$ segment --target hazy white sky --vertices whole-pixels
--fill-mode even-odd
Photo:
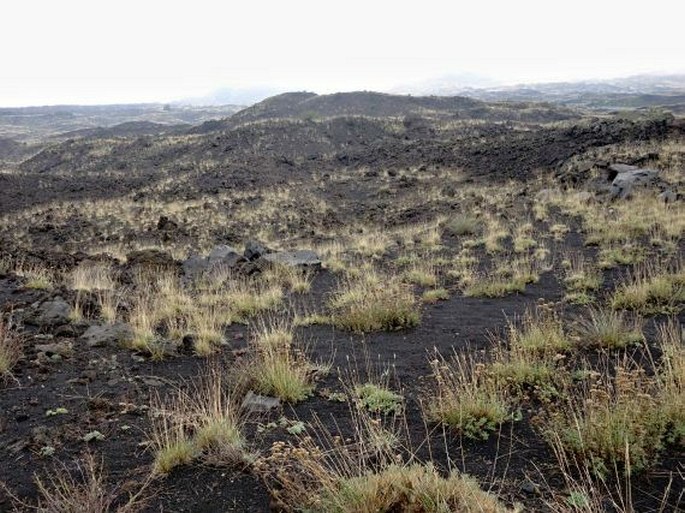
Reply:
[[[390,1],[360,0],[331,1],[265,0],[218,1],[194,0],[182,3],[169,0],[2,0],[0,7],[0,106],[67,103],[95,103],[162,101],[203,94],[220,87],[266,85],[288,90],[310,90],[321,92],[362,89],[384,90],[403,84],[452,73],[469,72],[507,82],[551,81],[578,78],[607,78],[642,72],[685,71],[685,3],[680,0],[585,0],[563,1],[514,0]]]

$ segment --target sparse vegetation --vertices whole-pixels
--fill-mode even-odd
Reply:
[[[427,413],[432,420],[443,423],[459,432],[468,438],[479,439],[486,439],[505,422],[512,419],[511,405],[503,387],[487,372],[486,364],[473,361],[468,355],[456,355],[449,361],[437,355],[430,363],[436,385],[436,394],[428,400]]]
[[[606,309],[597,309],[591,308],[586,315],[581,316],[576,322],[577,326],[576,331],[581,344],[597,347],[612,349],[622,348],[640,343],[644,340],[640,322],[636,317],[630,318],[623,312],[617,312]]]
[[[337,327],[353,331],[365,332],[381,330],[391,330],[407,328],[417,325],[421,319],[416,299],[410,289],[404,285],[394,276],[384,276],[373,270],[368,270],[358,277],[348,277],[340,282],[337,289],[329,300],[329,305],[333,322]]]
[[[649,265],[633,270],[613,294],[612,305],[615,309],[623,309],[632,310],[645,315],[660,313],[676,313],[682,309],[685,302],[685,269],[681,263],[665,268]]]
[[[599,374],[582,384],[579,390],[560,411],[553,413],[547,428],[547,435],[553,440],[558,435],[564,449],[588,461],[595,473],[605,476],[618,464],[622,470],[632,469],[634,473],[645,469],[654,463],[663,446],[666,424],[659,405],[660,398],[656,381],[645,374],[644,370],[625,360],[616,365],[614,378],[607,374]]]
[[[293,334],[290,327],[278,324],[264,324],[260,331],[254,334],[251,342],[253,355],[247,370],[252,385],[260,393],[277,397],[286,402],[295,403],[303,400],[311,394],[314,388],[312,381],[314,377],[315,369],[314,365],[309,361],[303,348],[294,343]]]
[[[10,323],[0,317],[0,381],[9,376],[14,366],[19,360],[22,354],[22,345],[20,337]]]

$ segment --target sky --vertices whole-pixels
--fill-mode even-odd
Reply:
[[[307,90],[321,93],[355,90],[389,90],[402,85],[451,74],[470,73],[504,84],[611,78],[641,73],[685,72],[684,2],[673,0],[636,1],[632,0],[577,0],[570,2],[527,0],[409,0],[379,1],[375,0],[315,1],[291,0],[192,1],[122,0],[103,2],[91,0],[3,0],[0,4],[0,106],[115,103],[167,101],[206,94],[220,88],[266,87],[283,90]]]

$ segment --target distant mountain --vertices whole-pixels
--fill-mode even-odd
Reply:
[[[457,81],[452,85],[441,80],[425,83],[424,94],[447,95],[457,94],[486,101],[505,101],[550,102],[569,106],[611,110],[615,109],[665,107],[677,112],[682,110],[685,105],[685,74],[657,75],[645,74],[613,79],[524,84],[504,86],[465,86]]]
[[[388,92],[394,94],[407,94],[421,96],[428,96],[432,95],[445,96],[451,96],[458,95],[463,91],[470,89],[487,88],[499,85],[497,81],[484,76],[471,73],[459,73],[457,74],[447,74],[431,79],[401,85],[391,88]]]

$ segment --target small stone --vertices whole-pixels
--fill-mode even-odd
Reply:
[[[539,486],[535,483],[530,480],[525,480],[527,481],[524,481],[520,488],[525,493],[531,495],[537,495],[540,493]]]
[[[94,381],[97,377],[97,372],[93,369],[86,369],[81,373],[81,377],[89,381],[90,382]]]
[[[68,342],[55,342],[57,343],[43,344],[37,344],[35,347],[36,351],[45,353],[48,356],[58,355],[62,357],[70,357],[72,353],[72,344]]]
[[[241,407],[251,413],[263,413],[280,407],[280,399],[256,394],[250,391],[246,395]]]
[[[674,191],[670,190],[665,190],[659,194],[659,200],[663,202],[664,203],[668,204],[676,202],[678,198],[678,196]]]

